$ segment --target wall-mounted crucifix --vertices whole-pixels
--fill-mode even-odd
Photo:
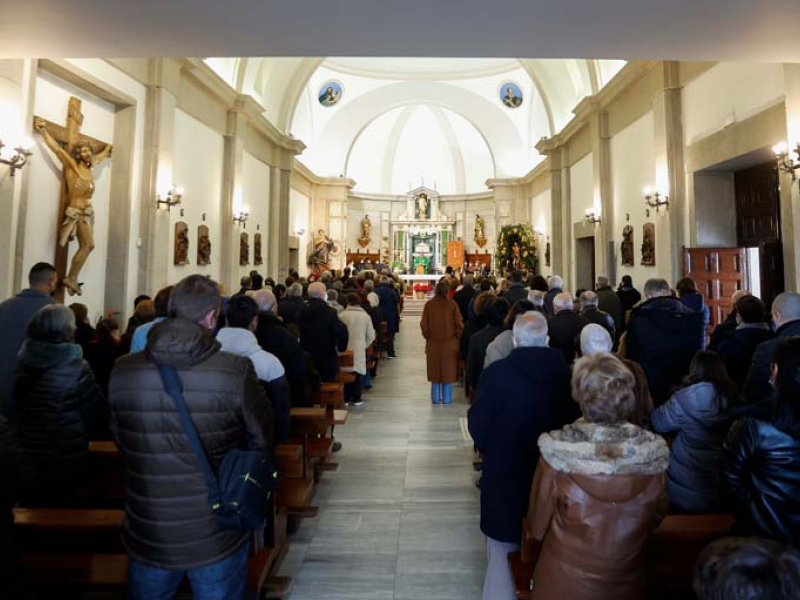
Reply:
[[[78,277],[88,257],[94,248],[94,213],[92,198],[95,188],[95,180],[91,169],[111,157],[112,145],[81,134],[80,130],[84,117],[81,111],[81,101],[72,96],[69,100],[66,128],[38,117],[34,117],[34,127],[62,165],[62,179],[58,226],[59,236],[55,256],[55,267],[61,279],[61,287],[56,292],[59,300],[63,300],[64,288],[72,295],[81,295],[82,291]],[[77,237],[79,247],[67,271],[68,242]]]

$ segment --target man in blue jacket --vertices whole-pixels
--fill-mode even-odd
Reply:
[[[547,347],[548,324],[544,316],[534,311],[518,316],[513,327],[514,349],[509,356],[490,365],[482,374],[475,403],[468,413],[469,430],[477,449],[484,454],[481,485],[481,531],[486,535],[488,564],[485,578],[483,598],[514,598],[515,585],[510,575],[507,554],[520,548],[522,520],[528,508],[531,485],[539,458],[538,439],[542,433],[560,428],[579,416],[576,404],[571,401],[569,389],[570,373],[562,353]]]

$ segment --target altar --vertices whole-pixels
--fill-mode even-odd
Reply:
[[[406,213],[390,222],[394,245],[394,262],[403,263],[406,272],[417,276],[426,277],[425,281],[435,280],[443,274],[446,263],[447,243],[453,239],[455,221],[439,211],[439,196],[436,191],[425,187],[421,187],[408,192],[406,202]]]
[[[401,274],[397,275],[405,282],[405,292],[407,296],[413,295],[413,286],[419,284],[424,284],[428,286],[429,290],[429,295],[431,295],[436,284],[441,278],[442,274],[410,274]]]

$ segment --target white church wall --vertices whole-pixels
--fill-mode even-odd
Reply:
[[[198,273],[210,276],[218,281],[221,273],[221,227],[233,224],[221,224],[220,210],[224,143],[222,136],[179,109],[175,112],[173,168],[173,183],[184,188],[183,203],[170,211],[170,254],[162,259],[168,260],[168,281],[174,283],[191,274]],[[174,266],[173,228],[179,220],[188,224],[190,241],[189,258],[190,264],[186,266]],[[208,226],[211,245],[211,265],[197,266],[197,230],[200,225]],[[180,213],[180,209],[184,209],[184,217]]]
[[[743,120],[760,112],[782,101],[784,94],[784,66],[779,63],[719,63],[688,84],[683,91],[684,142],[687,146],[708,135],[718,131],[735,122]]]
[[[240,233],[248,233],[249,251],[249,264],[238,268],[239,276],[249,275],[251,270],[257,270],[264,276],[267,263],[271,171],[269,166],[246,151],[243,156],[242,181],[242,203],[249,208],[249,218],[245,227],[236,226],[237,238]],[[260,234],[262,242],[262,265],[255,265],[255,234]]]
[[[546,245],[552,234],[552,216],[551,193],[549,188],[531,199],[531,206],[530,210],[531,218],[531,226],[537,231],[542,232],[542,235],[537,236],[540,273],[546,277],[553,274],[552,266],[546,266],[545,255]]]
[[[23,280],[32,265],[39,261],[54,262],[60,218],[59,205],[61,182],[61,165],[45,145],[41,137],[37,135],[29,169],[28,205],[25,222],[26,233],[23,254]],[[82,100],[82,112],[85,118],[81,130],[83,134],[111,143],[114,133],[114,106],[47,72],[40,71],[35,84],[34,114],[58,124],[65,124],[69,97],[74,96]],[[95,249],[87,259],[78,280],[85,283],[83,295],[68,300],[81,302],[88,306],[91,321],[101,316],[104,309],[106,270],[106,249],[108,245],[108,233],[111,178],[111,160],[94,169],[95,190],[92,200],[95,213],[94,235]],[[69,244],[68,266],[78,248],[77,240]]]
[[[655,164],[654,117],[653,112],[649,112],[611,138],[611,161],[613,200],[613,231],[616,283],[625,275],[631,276],[636,286],[641,289],[646,279],[656,276],[668,276],[670,272],[668,231],[660,225],[665,222],[652,208],[648,219],[644,199],[644,189],[654,185],[656,174]],[[643,225],[648,221],[656,224],[656,267],[641,266],[641,246],[643,238]],[[623,266],[620,247],[623,230],[627,224],[633,226],[634,267]],[[666,248],[666,253],[657,251]]]
[[[309,243],[311,239],[310,214],[310,199],[306,195],[295,189],[291,189],[290,193],[289,224],[288,236],[294,236],[299,238],[299,264],[298,271],[301,276],[305,276],[308,271],[306,261]],[[298,235],[299,231],[303,231],[302,235]]]
[[[572,240],[571,267],[570,271],[572,275],[569,284],[569,291],[574,292],[576,288],[576,265],[577,247],[573,233],[574,224],[582,222],[587,208],[594,208],[599,211],[598,203],[594,197],[593,180],[593,158],[591,152],[570,167],[570,200],[571,208],[569,230]]]
[[[8,167],[0,165],[0,211],[4,219],[8,219],[2,231],[8,234],[5,239],[0,240],[0,298],[5,298],[19,291],[13,287],[14,253],[16,242],[16,225],[18,217],[18,198],[14,197],[15,183],[19,178],[10,176]],[[0,139],[13,149],[14,140],[22,141],[26,136],[23,128],[21,111],[22,101],[21,77],[22,61],[0,61]]]
[[[347,233],[345,243],[345,247],[348,252],[365,252],[380,253],[382,247],[381,232],[389,227],[389,217],[392,213],[393,206],[398,204],[405,207],[405,201],[398,201],[371,199],[356,197],[349,197],[347,203]],[[367,246],[362,248],[357,241],[361,236],[361,222],[365,214],[369,216],[372,225],[371,230],[371,240]]]

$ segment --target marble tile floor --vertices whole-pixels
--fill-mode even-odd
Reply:
[[[479,493],[474,484],[472,445],[461,428],[467,405],[461,388],[456,386],[452,406],[431,405],[425,370],[424,342],[419,330],[419,317],[406,316],[396,343],[398,359],[381,361],[378,376],[362,407],[351,408],[347,424],[335,431],[344,448],[336,456],[340,470],[324,474],[314,502],[321,508],[318,518],[303,521],[279,572],[294,577],[289,600],[479,600],[485,566],[485,541],[479,529]]]

